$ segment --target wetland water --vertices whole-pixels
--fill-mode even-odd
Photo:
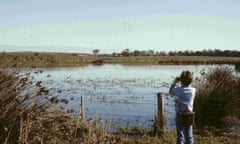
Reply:
[[[49,93],[50,95],[68,99],[73,98],[66,106],[79,112],[80,106],[80,97],[84,95],[85,115],[88,118],[97,118],[116,122],[120,125],[134,125],[147,127],[152,124],[154,117],[157,112],[157,92],[168,92],[169,86],[173,79],[180,74],[182,70],[189,70],[193,72],[196,78],[198,76],[200,71],[204,69],[207,71],[208,69],[217,66],[215,65],[133,65],[106,64],[99,66],[91,65],[83,67],[65,68],[49,68],[41,69],[45,72],[37,75],[36,79],[42,81],[44,86],[50,89]],[[173,97],[167,96],[165,99],[165,114],[167,118],[167,128],[171,129],[175,127],[174,120],[175,116],[174,105],[174,101]]]

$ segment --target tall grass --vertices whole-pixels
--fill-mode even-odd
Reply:
[[[240,62],[239,62],[235,64],[235,67],[236,71],[240,72]]]
[[[0,119],[0,143],[53,143],[51,142],[58,143],[58,142],[65,143],[69,142],[74,138],[74,133],[77,127],[75,121],[73,121],[70,111],[60,109],[58,106],[61,101],[66,103],[67,100],[59,100],[56,98],[47,96],[48,92],[46,88],[41,85],[41,82],[34,82],[29,78],[31,77],[29,73],[24,74],[20,74],[16,72],[7,70],[0,70],[0,103],[1,107],[0,112],[1,112]]]
[[[239,124],[240,120],[240,79],[233,70],[227,67],[220,67],[212,69],[207,73],[202,72],[202,76],[200,80],[199,80],[197,84],[198,90],[196,96],[194,107],[196,114],[196,124],[199,128],[205,125],[209,126],[213,126],[218,128],[222,128],[227,126],[231,126],[237,124]]]
[[[1,112],[0,119],[0,134],[1,132],[0,142],[3,143],[5,139],[6,141],[9,139],[10,139],[14,142],[16,142],[18,137],[17,132],[16,132],[19,128],[19,123],[17,122],[19,118],[17,114],[21,113],[21,108],[19,104],[21,102],[17,99],[17,95],[16,90],[18,80],[17,78],[12,76],[12,75],[7,74],[7,71],[0,71],[0,106],[1,104],[0,111]]]
[[[24,52],[8,53],[0,52],[0,67],[56,67],[79,66],[85,66],[89,64],[102,64],[107,63],[130,64],[234,64],[240,61],[240,57],[218,57],[198,56],[126,56],[121,56],[117,57],[104,55],[94,56],[91,55],[79,56],[76,54],[53,53],[40,53]]]

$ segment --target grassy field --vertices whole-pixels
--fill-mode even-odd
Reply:
[[[0,66],[3,67],[56,67],[79,66],[91,64],[115,63],[122,64],[233,64],[240,63],[240,57],[216,57],[196,56],[131,56],[127,57],[119,56],[121,57],[105,56],[101,56],[86,55],[82,56],[75,54],[52,53],[15,53],[5,53],[1,52],[0,55]]]

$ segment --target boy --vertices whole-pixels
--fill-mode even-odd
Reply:
[[[184,116],[191,117],[193,120],[194,113],[192,113],[193,109],[193,104],[196,91],[196,89],[192,87],[191,87],[190,83],[191,84],[193,80],[193,73],[192,73],[189,71],[183,71],[180,76],[181,77],[176,77],[175,80],[171,86],[169,92],[170,94],[175,96],[177,97],[175,105],[176,111],[176,120],[177,140],[177,144],[184,144],[184,140],[186,140],[187,144],[192,144],[194,143],[193,136],[192,128],[192,124],[190,121],[190,124],[186,124],[183,119],[183,114],[190,114]],[[181,82],[181,86],[179,88],[177,85],[178,82]]]

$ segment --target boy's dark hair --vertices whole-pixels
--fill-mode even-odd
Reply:
[[[187,86],[191,84],[193,80],[193,73],[189,71],[183,71],[181,74],[180,79],[182,84],[186,86]]]

